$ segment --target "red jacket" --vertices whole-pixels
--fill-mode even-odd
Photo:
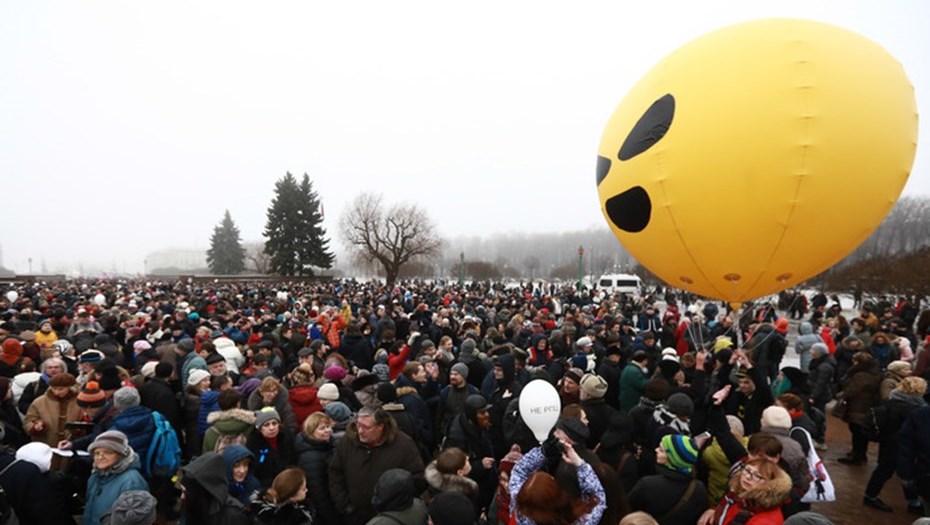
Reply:
[[[391,381],[395,380],[400,373],[402,372],[404,367],[408,360],[411,349],[409,345],[404,344],[401,350],[398,354],[388,354],[388,363]]]

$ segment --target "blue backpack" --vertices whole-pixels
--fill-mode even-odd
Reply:
[[[152,414],[155,425],[155,431],[143,463],[143,476],[147,479],[157,478],[164,479],[170,479],[176,474],[181,465],[181,451],[175,430],[163,415],[154,410]]]

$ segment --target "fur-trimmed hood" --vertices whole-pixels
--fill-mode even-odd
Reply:
[[[401,386],[396,389],[398,399],[399,398],[404,395],[413,394],[418,395],[419,393],[415,387],[411,386]]]
[[[742,503],[744,507],[753,510],[766,510],[779,507],[784,503],[792,488],[792,481],[789,475],[782,469],[778,469],[777,474],[775,478],[752,490],[744,491],[740,484],[740,475],[733,476],[730,485],[730,489]]]
[[[438,470],[436,460],[433,460],[425,469],[424,478],[432,489],[441,492],[457,492],[462,493],[471,498],[477,497],[478,493],[478,484],[473,480],[468,477],[442,473]]]
[[[207,419],[207,424],[213,424],[222,419],[235,419],[250,425],[255,425],[255,416],[254,412],[247,410],[238,408],[234,408],[224,411],[219,411],[208,414]]]

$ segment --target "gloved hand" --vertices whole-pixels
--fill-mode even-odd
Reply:
[[[408,338],[407,342],[408,346],[413,347],[414,344],[416,340],[420,335],[420,333],[415,331],[411,332],[410,336]]]
[[[551,433],[547,440],[542,445],[542,451],[546,461],[543,469],[549,473],[554,474],[555,470],[562,458],[562,452],[564,448],[564,444]]]

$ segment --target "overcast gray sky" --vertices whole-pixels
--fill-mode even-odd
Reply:
[[[324,204],[327,230],[335,240],[337,220],[345,205],[361,190],[382,190],[388,201],[414,200],[428,209],[444,236],[479,235],[502,231],[546,232],[606,226],[600,212],[594,174],[597,147],[605,122],[630,87],[665,55],[703,33],[739,22],[768,17],[808,18],[846,27],[880,43],[901,62],[915,87],[919,110],[930,104],[929,1],[772,1],[630,2],[610,1],[334,2],[26,1],[0,2],[0,168],[3,200],[0,238],[5,266],[24,272],[44,258],[52,270],[61,261],[76,261],[141,271],[144,254],[165,247],[207,247],[211,231],[228,208],[246,240],[259,240],[275,181],[287,171],[309,174]],[[921,128],[917,158],[904,195],[930,195],[926,124]]]

